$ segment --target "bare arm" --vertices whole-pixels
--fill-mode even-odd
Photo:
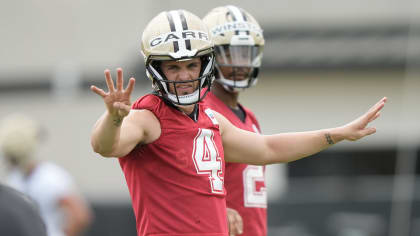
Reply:
[[[220,124],[226,161],[262,165],[284,162],[291,162],[317,153],[340,141],[345,140],[354,141],[376,132],[376,128],[366,127],[369,123],[379,117],[380,111],[384,106],[387,98],[383,98],[362,116],[350,123],[340,127],[306,132],[286,133],[271,135],[261,135],[239,129],[234,126],[225,118],[219,114],[215,114]]]
[[[116,90],[114,87],[114,83],[111,77],[109,70],[105,70],[105,74],[108,92],[103,91],[95,86],[91,86],[91,90],[102,97],[106,106],[107,110],[98,120],[94,126],[91,138],[91,144],[94,151],[105,157],[119,157],[128,154],[138,143],[148,143],[153,141],[160,136],[160,126],[159,122],[152,112],[145,110],[131,110],[130,96],[133,90],[135,81],[133,77],[130,79],[126,89],[123,89],[123,73],[121,68],[117,68],[117,73]]]
[[[81,235],[86,228],[88,227],[92,220],[92,215],[90,209],[84,201],[76,194],[71,194],[60,199],[58,205],[59,203],[60,208],[64,210],[66,217],[64,224],[63,229],[67,236],[74,236]]]

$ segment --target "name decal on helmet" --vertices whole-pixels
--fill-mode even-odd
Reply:
[[[219,25],[212,28],[211,31],[212,35],[219,35],[227,32],[238,31],[250,31],[255,33],[258,35],[262,35],[262,30],[257,25],[247,22],[241,21],[243,22],[229,22],[222,25]]]
[[[200,40],[204,41],[209,42],[209,37],[207,33],[201,31],[189,30],[183,30],[185,31],[168,32],[170,33],[163,34],[158,36],[151,39],[149,43],[150,47],[153,48],[162,44],[170,43],[176,41],[192,39],[195,40]]]

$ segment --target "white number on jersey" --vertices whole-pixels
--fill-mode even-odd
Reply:
[[[217,147],[214,142],[214,134],[211,130],[207,129],[199,129],[198,133],[194,140],[193,155],[192,157],[198,174],[204,174],[209,176],[210,185],[212,193],[223,193],[224,191],[223,185],[222,168],[222,160],[219,155]]]
[[[264,181],[264,172],[262,166],[248,165],[243,172],[244,196],[244,203],[245,207],[250,207],[267,208],[267,194],[265,186],[263,185]],[[261,186],[258,186],[257,183],[261,183]]]

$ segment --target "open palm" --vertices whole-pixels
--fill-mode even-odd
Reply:
[[[91,90],[103,98],[105,104],[109,113],[114,116],[117,116],[121,118],[127,116],[130,111],[131,107],[130,97],[133,90],[135,83],[135,79],[131,77],[126,88],[127,89],[123,89],[123,72],[121,68],[118,68],[117,71],[116,90],[109,69],[106,69],[104,72],[108,89],[108,92],[105,91],[93,85],[91,86]]]
[[[348,140],[353,141],[357,140],[365,136],[372,134],[376,132],[376,129],[373,127],[368,127],[367,125],[371,122],[373,121],[380,116],[380,112],[382,108],[383,108],[388,98],[384,97],[368,110],[365,114],[353,121],[343,127],[344,128],[346,132],[344,132],[344,139]]]

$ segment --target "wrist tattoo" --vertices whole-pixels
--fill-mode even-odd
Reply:
[[[325,136],[326,139],[328,144],[330,145],[334,144],[334,142],[331,137],[329,133],[326,133]]]
[[[113,122],[116,127],[117,125],[117,127],[121,125],[123,119],[120,117],[118,117],[114,119],[113,118]]]

